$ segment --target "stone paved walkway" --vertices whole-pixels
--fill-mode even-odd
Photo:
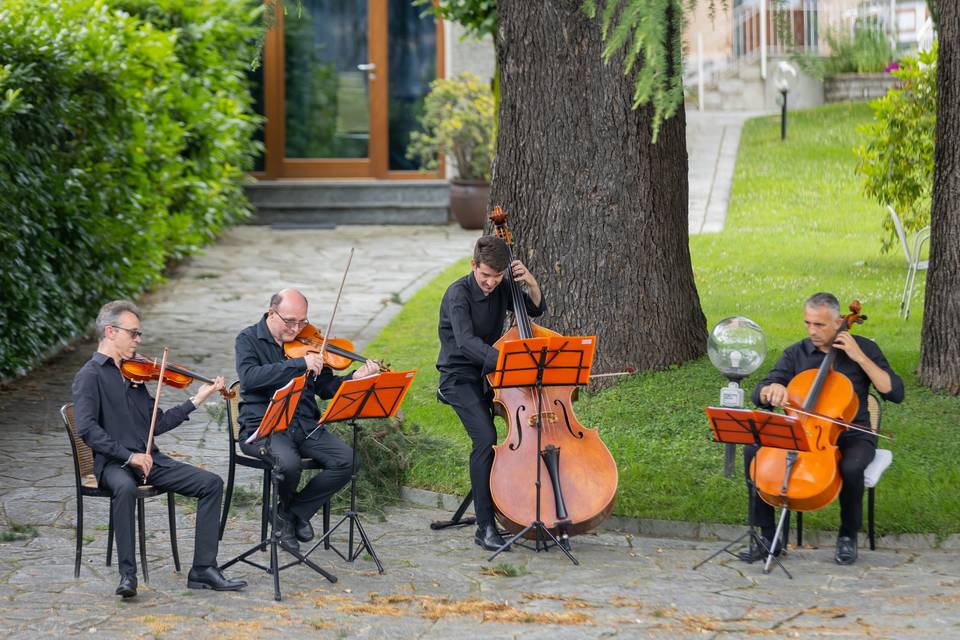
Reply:
[[[233,567],[229,574],[247,579],[251,587],[239,594],[187,591],[184,578],[191,561],[195,502],[178,503],[178,534],[184,573],[173,571],[163,502],[147,501],[148,551],[152,579],[136,599],[124,602],[112,595],[117,581],[116,567],[104,567],[108,500],[86,499],[84,556],[79,581],[73,578],[75,505],[71,456],[57,409],[69,398],[71,377],[96,345],[86,341],[0,392],[0,630],[0,637],[174,638],[192,635],[228,638],[444,638],[479,634],[493,638],[636,638],[848,637],[915,638],[960,636],[960,554],[956,550],[898,551],[885,546],[875,552],[863,551],[859,565],[841,568],[832,563],[830,548],[792,550],[786,561],[794,580],[722,557],[693,572],[690,567],[721,543],[648,537],[610,530],[573,539],[578,567],[556,552],[513,551],[493,563],[472,543],[470,530],[429,531],[427,523],[450,512],[409,502],[387,510],[385,518],[364,518],[387,572],[380,576],[365,556],[350,565],[328,551],[315,554],[315,560],[340,578],[334,585],[301,566],[282,573],[283,602],[274,603],[271,578],[248,566]],[[333,231],[281,231],[243,226],[228,233],[222,242],[178,268],[167,283],[143,301],[146,354],[169,344],[176,360],[203,373],[233,375],[232,343],[237,331],[260,316],[271,292],[283,285],[300,286],[311,299],[311,318],[324,325],[350,245],[357,248],[335,334],[356,338],[360,350],[418,285],[468,251],[477,234],[450,228],[343,227]],[[225,476],[227,436],[218,411],[199,411],[190,422],[158,439],[162,448]],[[259,506],[249,499],[233,509],[220,552],[221,562],[257,542]],[[237,484],[255,489],[260,477],[241,468]],[[181,401],[188,393],[165,390],[165,405]],[[735,536],[738,527],[712,527],[721,539]]]

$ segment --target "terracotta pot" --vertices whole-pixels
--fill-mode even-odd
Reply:
[[[466,180],[452,179],[450,183],[450,194],[449,199],[451,212],[463,229],[482,229],[487,219],[487,205],[489,200],[490,186],[488,182],[477,180]]]

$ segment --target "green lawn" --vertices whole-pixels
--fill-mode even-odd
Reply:
[[[759,323],[766,333],[769,351],[766,365],[743,385],[749,391],[785,346],[805,336],[801,318],[803,299],[820,289],[834,292],[844,303],[858,297],[870,319],[855,331],[876,340],[906,382],[907,398],[903,405],[885,405],[884,429],[895,436],[893,463],[877,490],[877,522],[880,532],[932,532],[943,535],[960,531],[960,503],[953,492],[960,483],[956,460],[960,459],[960,398],[934,395],[918,386],[915,371],[918,361],[923,291],[919,286],[908,323],[896,317],[906,266],[901,253],[879,254],[883,209],[861,195],[852,148],[859,143],[856,128],[871,117],[866,104],[833,106],[791,114],[789,140],[780,142],[778,117],[763,117],[748,122],[743,132],[728,217],[723,233],[693,237],[690,242],[697,285],[709,327],[728,315],[744,315]],[[634,376],[600,393],[583,397],[575,407],[581,423],[598,428],[618,463],[621,478],[615,513],[634,517],[737,523],[744,519],[744,490],[740,477],[725,479],[722,474],[722,446],[711,442],[702,407],[716,403],[723,381],[706,358],[668,371]],[[438,378],[434,365],[437,350],[436,323],[440,297],[448,284],[469,269],[464,259],[417,293],[368,349],[399,367],[420,369],[414,388],[403,405],[407,420],[452,443],[448,455],[415,456],[408,483],[439,491],[464,493],[468,488],[467,463],[469,441],[451,409],[433,400]],[[837,504],[808,516],[809,527],[832,529],[838,525]]]

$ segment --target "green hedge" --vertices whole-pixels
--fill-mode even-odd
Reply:
[[[117,297],[132,297],[159,281],[166,262],[191,253],[250,212],[241,187],[260,145],[251,139],[259,119],[252,112],[247,73],[259,35],[259,5],[225,0],[129,0],[114,3],[92,0],[5,0],[0,11],[0,362],[0,380],[20,374],[58,346],[85,331],[102,303]]]

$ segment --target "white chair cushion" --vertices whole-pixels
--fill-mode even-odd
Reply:
[[[866,488],[871,488],[876,486],[885,470],[891,465],[893,457],[892,451],[885,449],[877,449],[873,460],[866,468],[864,472],[864,483]]]

